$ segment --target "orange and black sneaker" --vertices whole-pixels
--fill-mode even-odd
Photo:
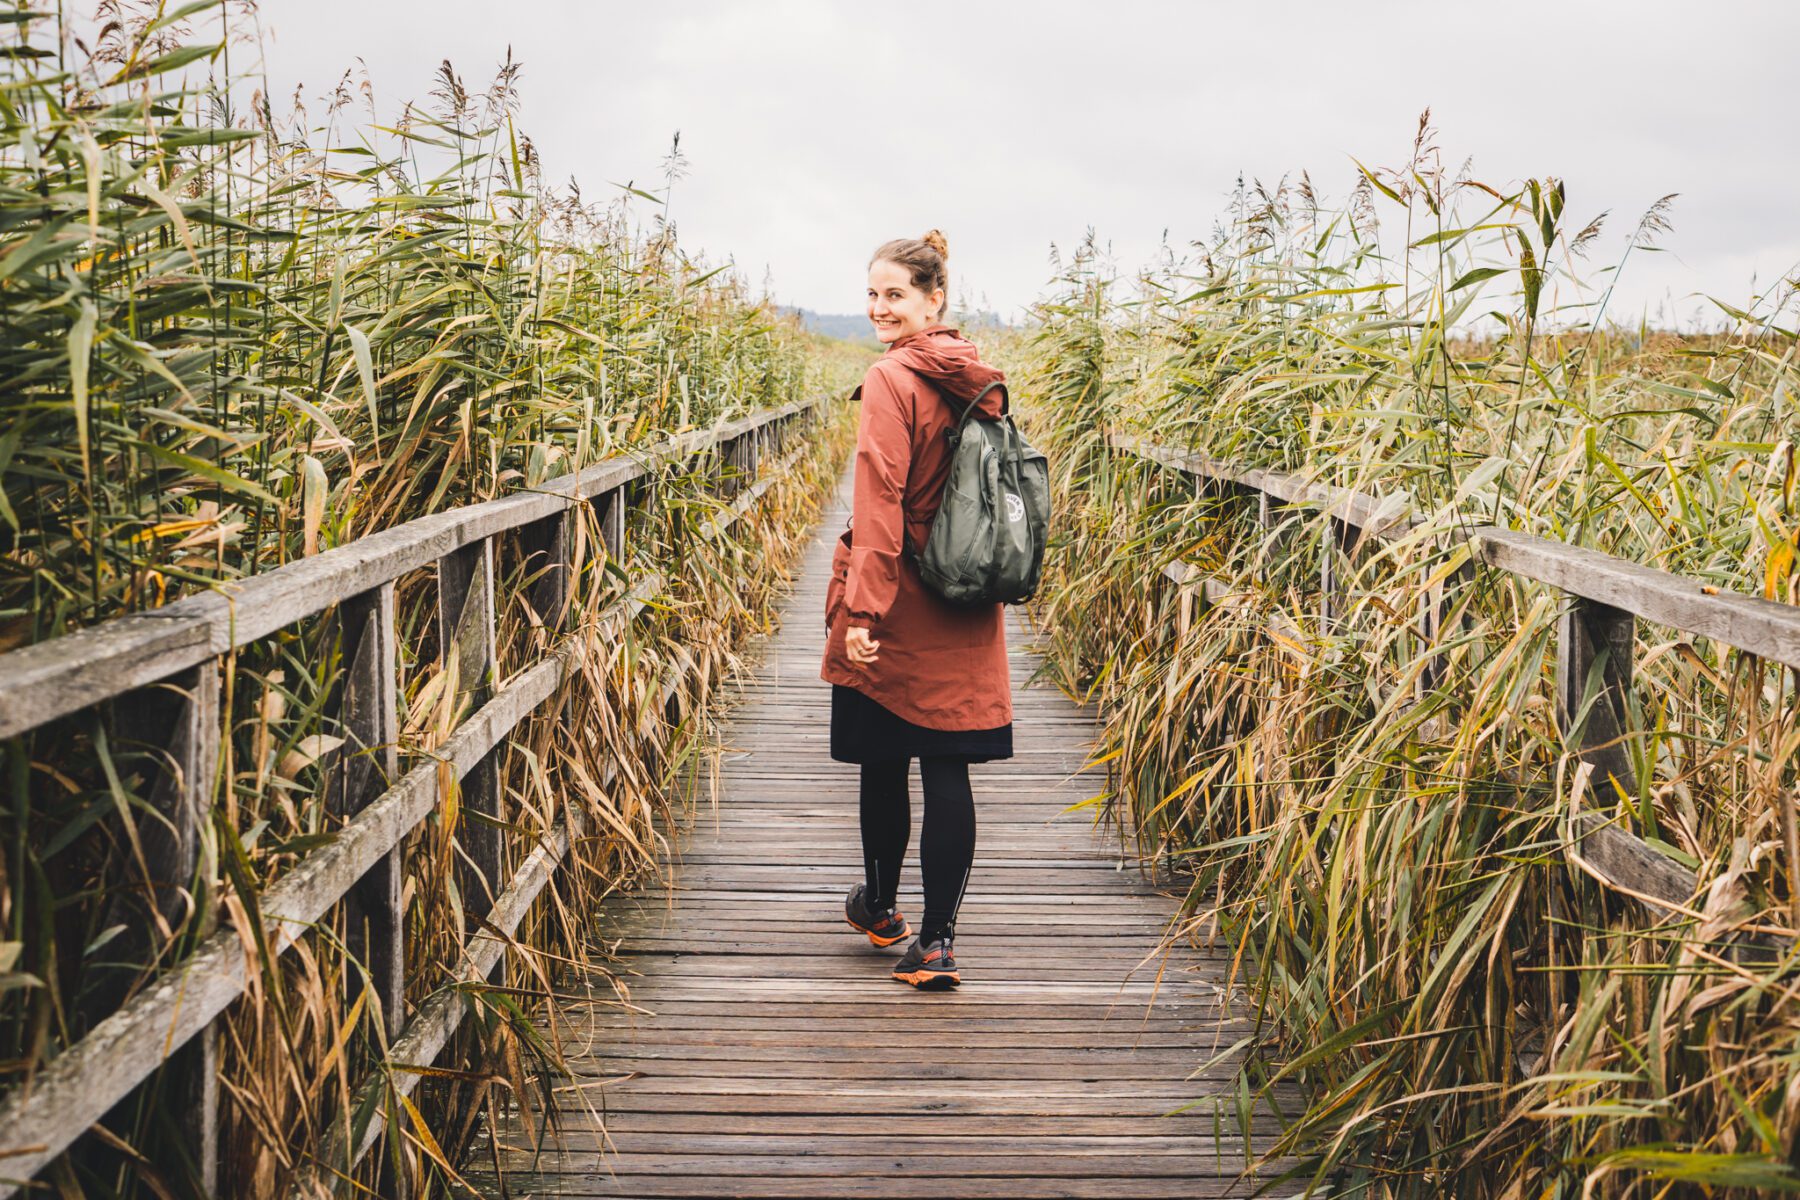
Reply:
[[[895,908],[875,911],[866,905],[867,884],[858,884],[852,888],[845,902],[846,922],[865,934],[873,945],[879,948],[891,946],[910,935],[911,930],[902,914]]]
[[[941,935],[929,942],[921,936],[895,965],[892,974],[895,979],[923,990],[938,990],[955,988],[961,983],[953,953],[953,931],[946,929]]]

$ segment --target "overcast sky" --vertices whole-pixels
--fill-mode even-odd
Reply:
[[[271,92],[322,94],[359,55],[368,65],[384,115],[430,91],[435,66],[447,57],[473,86],[487,80],[509,44],[523,64],[521,126],[537,141],[549,178],[577,177],[590,197],[625,179],[654,180],[674,130],[691,164],[672,201],[684,244],[736,263],[754,285],[769,277],[778,300],[828,312],[860,312],[867,255],[881,240],[938,226],[948,234],[955,291],[1012,316],[1041,290],[1051,243],[1068,247],[1093,225],[1127,271],[1150,259],[1165,229],[1177,244],[1208,235],[1240,173],[1270,181],[1307,169],[1320,191],[1340,200],[1356,178],[1352,155],[1374,166],[1404,162],[1421,108],[1430,106],[1448,164],[1473,156],[1475,176],[1500,186],[1533,175],[1565,178],[1574,227],[1606,208],[1613,214],[1593,261],[1612,262],[1640,213],[1660,195],[1679,191],[1665,253],[1632,260],[1612,304],[1615,318],[1662,310],[1691,321],[1704,292],[1738,303],[1800,266],[1800,156],[1793,152],[1792,54],[1800,41],[1800,7],[1783,1],[1699,4],[1663,0],[1473,3],[1292,0],[1277,4],[1041,0],[904,6],[813,0],[615,4],[599,0],[261,0]]]

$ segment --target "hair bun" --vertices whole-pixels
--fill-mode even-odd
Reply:
[[[948,259],[947,241],[944,234],[939,230],[934,228],[924,234],[921,240],[938,253],[940,257]]]

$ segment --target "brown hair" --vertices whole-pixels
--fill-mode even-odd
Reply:
[[[941,231],[933,228],[920,238],[898,238],[885,243],[876,250],[870,261],[871,266],[878,261],[889,261],[901,266],[909,272],[910,282],[928,297],[933,290],[945,290],[945,301],[936,314],[941,319],[948,304],[947,269],[947,240]]]

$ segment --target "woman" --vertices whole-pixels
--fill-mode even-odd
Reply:
[[[954,923],[972,864],[976,823],[967,764],[1012,756],[1011,699],[1001,604],[954,607],[923,585],[911,552],[924,545],[950,469],[947,435],[966,405],[1003,374],[980,360],[975,346],[940,321],[946,307],[946,240],[935,229],[920,239],[896,239],[877,249],[869,268],[868,315],[887,352],[868,370],[862,384],[852,520],[835,550],[826,613],[828,635],[822,677],[832,684],[831,756],[860,766],[860,809],[865,878],[846,898],[846,919],[880,948],[896,944],[913,932],[895,906],[898,878],[910,835],[909,764],[918,759],[924,807],[920,848],[925,907],[917,939],[893,968],[894,978],[921,988],[955,987],[961,982],[953,952]],[[995,418],[1002,410],[1004,387],[986,392],[975,413]]]

